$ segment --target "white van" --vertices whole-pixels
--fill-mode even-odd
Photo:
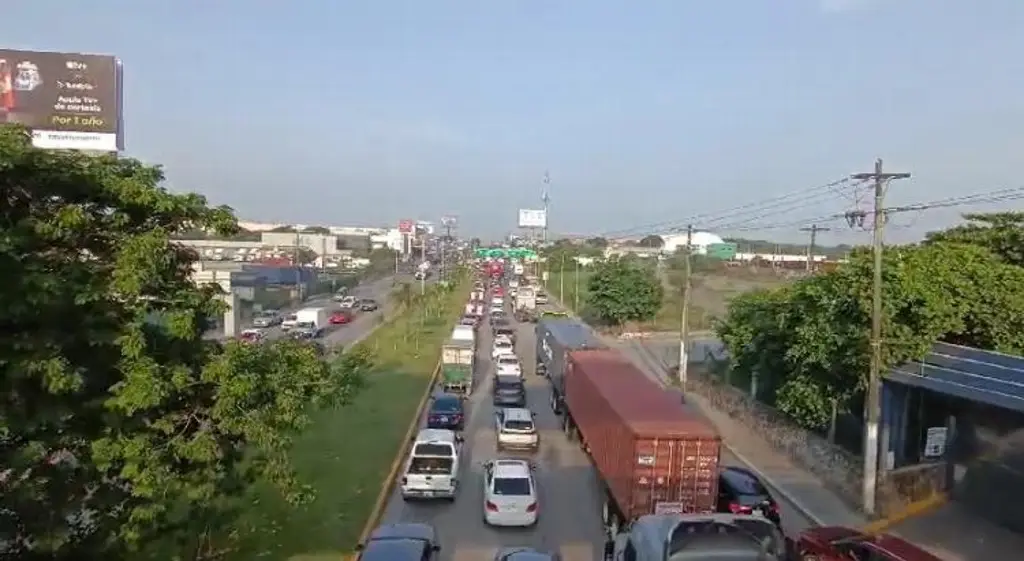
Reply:
[[[461,447],[461,439],[454,431],[443,429],[424,429],[418,433],[413,443],[401,482],[401,492],[403,500],[441,498],[454,500],[458,486],[459,454]]]

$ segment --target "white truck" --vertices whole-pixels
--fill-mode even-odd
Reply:
[[[474,345],[475,349],[476,337],[476,331],[472,326],[464,325],[458,325],[453,330],[451,337],[451,341],[461,341],[468,342]]]
[[[536,288],[532,286],[521,286],[517,292],[515,300],[514,314],[517,320],[521,322],[531,322],[536,320],[536,309],[537,303],[536,292]]]
[[[299,309],[295,314],[296,320],[296,324],[311,323],[315,325],[317,329],[324,329],[328,327],[329,321],[329,312],[326,308],[316,307]]]

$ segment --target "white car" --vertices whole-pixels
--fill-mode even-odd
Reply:
[[[505,449],[515,449],[536,450],[539,446],[539,436],[534,421],[534,414],[527,408],[501,408],[495,414],[496,428],[496,446],[499,451]]]
[[[299,323],[297,314],[290,314],[285,317],[281,323],[281,329],[284,331],[288,331],[295,327]]]
[[[495,370],[497,375],[516,376],[522,377],[522,370],[521,363],[516,355],[512,354],[503,354],[495,358]]]
[[[535,525],[538,519],[538,495],[531,464],[524,460],[500,459],[485,462],[484,493],[484,518],[486,523],[493,526],[529,527]]]
[[[504,298],[500,296],[494,296],[493,298],[492,296],[491,304],[492,308],[496,307],[501,308],[504,306]]]
[[[401,482],[401,494],[404,500],[442,498],[454,501],[457,491],[459,462],[462,440],[454,431],[443,429],[423,429],[417,434],[410,453]]]
[[[356,306],[357,300],[354,296],[348,295],[343,298],[340,302],[340,307],[344,309],[350,309]]]
[[[513,343],[507,339],[496,339],[493,344],[492,351],[492,359],[496,359],[501,356],[506,355],[514,355],[515,352]]]

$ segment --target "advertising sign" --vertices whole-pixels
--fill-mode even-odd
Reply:
[[[522,228],[546,228],[546,210],[540,209],[519,209],[518,222],[518,226]]]
[[[399,221],[398,228],[400,233],[405,234],[411,234],[414,232],[415,224],[414,220],[404,219]]]
[[[122,69],[120,61],[113,56],[0,49],[0,123],[16,123],[28,127],[32,131],[34,145],[41,148],[116,152],[123,148],[122,103]]]

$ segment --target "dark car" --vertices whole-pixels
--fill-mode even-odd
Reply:
[[[523,380],[520,376],[514,375],[496,375],[493,387],[493,403],[495,406],[508,407],[526,407],[526,392]]]
[[[718,511],[736,514],[746,514],[763,516],[781,527],[781,520],[777,503],[768,490],[756,475],[747,469],[735,466],[730,466],[725,468],[720,472],[719,481]]]
[[[359,552],[359,561],[433,561],[437,559],[440,548],[435,530],[431,525],[420,523],[398,523],[379,526],[371,533],[365,543],[359,544],[356,548]]]
[[[561,557],[557,552],[538,550],[527,547],[507,547],[498,550],[494,557],[494,561],[560,561]]]
[[[427,428],[436,429],[446,429],[460,431],[463,429],[465,420],[463,401],[460,396],[444,393],[434,394],[427,413]]]
[[[938,557],[920,547],[901,538],[890,534],[866,534],[858,530],[835,526],[823,526],[806,530],[798,536],[795,545],[797,559],[810,559],[824,561],[868,560],[873,561],[942,561]]]
[[[370,312],[378,310],[379,306],[377,302],[372,299],[364,299],[360,301],[359,306],[360,311],[366,312]]]

